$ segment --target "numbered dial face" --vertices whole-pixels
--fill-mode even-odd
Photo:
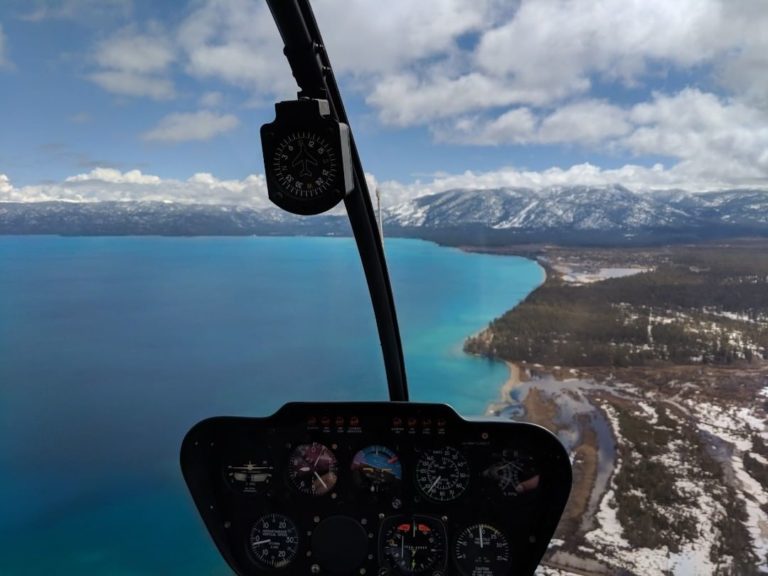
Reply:
[[[533,492],[538,488],[540,477],[538,468],[533,458],[523,452],[516,450],[505,450],[502,454],[500,459],[483,472],[484,476],[490,478],[498,487],[504,496],[513,497],[519,496]]]
[[[501,531],[487,524],[477,524],[468,527],[458,534],[454,549],[454,558],[461,573],[465,576],[499,576],[506,575],[510,565],[510,548],[508,540]]]
[[[281,514],[266,514],[258,519],[251,529],[249,541],[249,548],[256,563],[265,568],[278,569],[288,567],[296,556],[299,546],[299,538],[297,528],[290,518]]]
[[[470,468],[467,460],[457,449],[449,447],[425,451],[421,456],[416,465],[416,483],[423,495],[433,501],[444,502],[455,500],[463,494],[468,487],[470,479]]]
[[[444,528],[437,519],[424,516],[400,517],[386,527],[383,536],[383,554],[392,568],[398,573],[405,575],[429,573],[442,568],[445,562],[446,550],[446,540]]]
[[[274,173],[284,193],[296,198],[305,200],[316,198],[330,191],[338,175],[340,167],[336,152],[326,138],[314,132],[306,131],[297,131],[286,136],[279,142],[272,158]]]
[[[230,487],[237,492],[244,494],[255,494],[262,493],[269,485],[272,480],[274,471],[274,467],[268,457],[264,456],[255,456],[251,459],[234,463],[230,463],[225,465],[223,470],[225,479]]]
[[[298,445],[291,454],[288,469],[288,476],[290,481],[297,490],[302,493],[315,496],[322,496],[332,491],[337,481],[337,459],[331,450],[322,444],[318,443]]]
[[[391,450],[383,446],[374,445],[365,448],[357,452],[354,457],[351,466],[352,475],[355,483],[367,491],[374,493],[390,492],[396,490],[402,478],[402,468],[398,456]]]

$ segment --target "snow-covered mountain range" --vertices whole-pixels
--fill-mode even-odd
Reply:
[[[768,225],[768,191],[738,190],[700,194],[672,191],[649,193],[635,193],[620,185],[606,187],[573,186],[548,188],[540,191],[512,188],[479,191],[473,190],[455,190],[418,198],[400,205],[389,211],[384,223],[404,227],[440,228],[475,225],[501,230],[589,230],[598,231],[670,228],[682,229],[706,223],[760,225]]]
[[[384,211],[384,225],[386,234],[424,237],[450,243],[492,243],[522,241],[593,242],[690,240],[768,234],[768,191],[744,189],[695,194],[677,190],[659,192],[637,193],[619,185],[606,187],[566,186],[537,190],[510,188],[483,190],[458,189],[416,198]],[[257,210],[249,208],[208,204],[177,204],[146,202],[111,202],[89,203],[57,202],[15,203],[0,202],[0,234],[121,234],[228,235],[268,234],[347,235],[350,227],[342,214],[305,218],[295,217],[273,208]]]

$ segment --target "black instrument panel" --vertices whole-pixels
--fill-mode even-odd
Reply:
[[[288,403],[272,416],[263,418],[217,417],[199,422],[185,437],[180,455],[184,477],[209,532],[224,558],[238,575],[303,575],[307,574],[401,576],[492,576],[533,574],[562,514],[572,484],[569,457],[556,437],[541,427],[499,419],[466,421],[447,405],[391,402],[346,402],[342,403]]]

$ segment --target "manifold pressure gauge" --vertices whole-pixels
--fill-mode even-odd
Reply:
[[[294,214],[311,215],[322,213],[334,207],[354,188],[349,129],[347,125],[331,118],[328,100],[306,98],[293,101],[287,101],[276,103],[276,121],[261,126],[261,135],[268,192],[270,200],[279,207]]]

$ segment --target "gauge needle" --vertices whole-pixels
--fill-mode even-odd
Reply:
[[[404,538],[401,534],[401,558],[404,558]]]
[[[252,546],[257,546],[262,544],[271,543],[271,540],[269,539],[264,539],[266,540],[255,541],[257,542],[252,542]]]
[[[432,491],[441,479],[442,479],[441,476],[438,476],[434,482],[432,484],[427,491],[428,494],[431,494]]]
[[[480,525],[479,528],[480,547],[481,549],[484,547],[483,538],[483,532],[482,525]]]
[[[326,484],[323,480],[321,476],[316,472],[318,471],[314,471],[314,474],[318,480],[326,490],[328,488]]]

